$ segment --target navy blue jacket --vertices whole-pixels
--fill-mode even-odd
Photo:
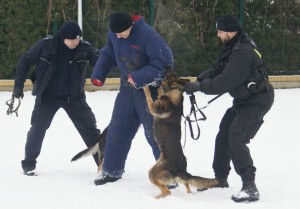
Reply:
[[[51,79],[58,67],[57,59],[57,50],[61,42],[59,33],[52,37],[48,37],[40,40],[33,45],[20,59],[18,63],[16,68],[15,79],[15,88],[19,88],[23,89],[26,78],[30,67],[35,65],[34,72],[33,70],[34,84],[33,95],[36,95],[36,102],[41,103],[41,97],[45,91]],[[84,41],[80,41],[79,45],[76,48],[74,54],[70,63],[70,72],[71,70],[70,79],[70,97],[71,101],[75,101],[79,98],[85,99],[84,87],[85,83],[85,73],[90,62],[94,66],[99,56],[99,50],[94,48],[88,43]]]
[[[145,22],[143,17],[140,15],[138,20],[133,23],[130,35],[127,39],[122,38],[118,39],[115,33],[109,31],[107,43],[101,50],[101,55],[98,60],[92,74],[91,79],[97,79],[104,83],[107,75],[112,68],[117,66],[119,68],[121,76],[121,85],[126,84],[129,76],[133,79],[136,88],[141,88],[145,85],[150,85],[155,87],[160,85],[165,73],[166,66],[170,66],[173,67],[173,55],[171,50],[161,36],[150,26]]]

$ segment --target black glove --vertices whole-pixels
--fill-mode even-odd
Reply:
[[[13,91],[13,95],[14,97],[20,99],[18,98],[23,98],[24,96],[23,89],[15,87],[14,87]]]
[[[202,82],[203,79],[201,75],[199,75],[198,77],[197,75],[197,80],[198,82]]]
[[[187,94],[191,94],[197,91],[200,91],[201,89],[201,83],[199,82],[187,82],[186,84],[185,82],[184,90]]]

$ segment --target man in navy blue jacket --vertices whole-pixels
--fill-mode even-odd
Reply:
[[[91,109],[87,103],[84,90],[85,76],[89,63],[95,64],[99,56],[99,50],[93,47],[88,43],[80,39],[82,32],[78,24],[74,21],[66,21],[61,28],[60,31],[53,36],[42,39],[36,42],[27,52],[23,54],[18,63],[16,68],[14,89],[12,94],[16,98],[23,98],[23,93],[24,83],[31,66],[35,65],[33,80],[34,82],[32,94],[36,96],[35,103],[31,118],[31,127],[27,135],[27,139],[25,149],[25,158],[21,161],[24,174],[30,176],[36,176],[37,174],[35,170],[37,161],[36,160],[40,154],[43,142],[46,132],[50,126],[56,113],[60,108],[64,109],[78,131],[84,142],[88,147],[97,143],[100,136],[100,131],[96,125],[96,119]],[[98,163],[98,157],[94,156],[97,165]]]
[[[91,79],[92,83],[97,86],[102,86],[109,71],[114,67],[119,67],[121,80],[120,90],[116,99],[112,115],[107,134],[103,168],[102,171],[95,181],[96,186],[116,181],[121,178],[124,172],[125,162],[133,139],[139,127],[142,123],[145,131],[145,136],[152,149],[155,159],[159,158],[160,152],[158,146],[154,140],[152,127],[153,119],[148,109],[144,93],[142,87],[146,85],[150,86],[153,98],[157,97],[157,89],[160,85],[165,73],[166,66],[173,67],[173,57],[172,52],[162,37],[150,26],[145,22],[143,16],[132,16],[123,12],[116,12],[111,14],[110,19],[110,29],[108,36],[107,44],[101,50],[101,55],[98,60],[92,74]]]

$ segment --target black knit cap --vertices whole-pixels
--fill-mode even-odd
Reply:
[[[60,30],[61,35],[62,39],[76,39],[81,37],[82,36],[82,32],[77,22],[70,20],[71,21],[66,21],[62,26]]]
[[[235,17],[231,15],[228,14],[220,17],[219,16],[216,26],[217,30],[223,31],[225,32],[229,32],[242,31],[242,27],[238,19]]]
[[[124,12],[115,12],[110,15],[110,30],[114,33],[120,33],[126,30],[132,26],[133,25],[133,21],[130,15]]]

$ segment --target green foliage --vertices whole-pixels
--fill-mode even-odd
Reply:
[[[37,37],[45,36],[45,22],[46,24],[45,12],[47,7],[43,1],[37,3],[37,1],[33,0],[17,0],[13,1],[7,0],[1,0],[0,15],[0,54],[1,52],[0,61],[1,65],[0,70],[0,78],[11,78],[13,74],[13,70],[20,55],[25,51],[36,41]],[[40,15],[31,15],[35,13]]]
[[[240,16],[239,1],[245,1],[244,14],[244,29],[256,42],[266,61],[270,64],[273,74],[299,74],[300,62],[299,56],[300,52],[300,43],[299,39],[300,29],[300,4],[298,0],[228,0],[224,1],[218,0],[155,0],[155,17],[153,26],[165,39],[173,50],[175,61],[175,69],[181,76],[195,76],[208,67],[219,54],[220,43],[216,35],[215,23],[219,16],[228,13]],[[32,0],[0,0],[0,75],[0,79],[13,78],[13,71],[20,56],[31,47],[39,39],[57,32],[65,20],[73,19],[77,21],[77,1],[71,0],[50,0],[46,1]],[[105,45],[108,28],[108,17],[112,11],[125,11],[130,13],[143,15],[146,21],[149,21],[149,0],[83,0],[83,38],[96,47],[100,48]],[[90,70],[87,76],[92,72]]]

